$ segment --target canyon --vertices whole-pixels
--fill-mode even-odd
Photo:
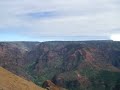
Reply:
[[[38,42],[0,42],[0,66],[13,73],[32,82],[41,87],[45,88],[52,87],[48,85],[50,84],[58,88],[56,89],[47,89],[50,90],[65,90],[65,88],[68,90],[120,90],[120,42],[110,41],[104,40],[106,41],[58,41]]]

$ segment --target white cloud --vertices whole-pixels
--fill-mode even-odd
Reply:
[[[120,13],[120,1],[118,0],[33,0],[0,0],[0,13],[1,11],[0,18],[0,27],[5,28],[13,27],[17,27],[21,28],[21,32],[21,33],[26,35],[35,37],[35,36],[39,37],[37,36],[109,36],[113,33],[120,33],[120,17],[119,19]],[[52,15],[54,16],[53,17],[43,16],[47,18],[39,17],[39,14],[41,17],[41,13],[47,12],[51,12],[49,11],[56,13]],[[29,13],[33,13],[34,14],[38,13],[38,17],[37,18],[34,16],[29,16]],[[22,30],[22,28],[27,28],[25,29]]]

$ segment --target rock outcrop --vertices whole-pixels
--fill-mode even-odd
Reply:
[[[67,90],[54,84],[52,81],[48,80],[44,82],[42,86],[42,87],[47,89],[48,90]]]

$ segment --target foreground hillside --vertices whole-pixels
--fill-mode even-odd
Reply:
[[[29,81],[23,79],[17,76],[6,70],[1,67],[0,68],[0,90],[46,90],[39,87],[33,83]]]
[[[29,46],[27,42],[21,43],[5,43],[7,42],[0,43],[0,66],[1,66],[16,74],[32,81],[38,85],[44,87],[44,82],[49,79],[52,84],[53,85],[57,85],[57,86],[66,88],[69,90],[120,90],[120,42],[106,41],[94,41],[70,42],[65,41],[65,42],[60,41],[57,41],[53,42],[49,42],[35,43],[29,42]]]

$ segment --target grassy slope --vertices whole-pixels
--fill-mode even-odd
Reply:
[[[23,79],[17,76],[6,70],[1,67],[0,68],[0,90],[46,90],[39,87],[31,82]]]

